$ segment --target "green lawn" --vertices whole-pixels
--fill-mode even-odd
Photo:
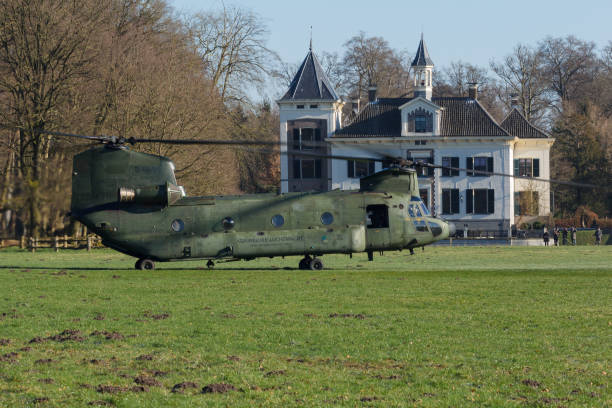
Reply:
[[[386,254],[368,263],[366,256],[323,256],[327,269],[317,272],[296,270],[298,258],[272,259],[219,264],[210,272],[202,262],[160,263],[154,272],[133,270],[134,259],[106,250],[27,253],[16,250],[0,250],[0,406],[115,406],[119,407],[266,406],[428,406],[509,406],[532,407],[611,406],[610,365],[612,358],[612,246],[554,247],[433,247],[410,257],[407,252]],[[210,384],[231,384],[225,393],[201,393]],[[195,383],[197,387],[171,392],[176,383]]]

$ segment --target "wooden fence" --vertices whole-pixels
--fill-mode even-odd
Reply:
[[[42,248],[53,248],[57,253],[61,249],[82,249],[86,248],[89,252],[92,248],[103,247],[100,236],[94,235],[89,235],[85,237],[76,238],[65,235],[63,236],[57,236],[49,238],[44,238],[28,237],[22,236],[20,240],[14,239],[0,239],[0,248],[9,247],[14,247],[18,246],[22,249],[27,249],[32,252]]]

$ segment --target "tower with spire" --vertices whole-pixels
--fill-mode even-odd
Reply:
[[[281,151],[305,151],[329,154],[330,149],[324,139],[330,137],[341,126],[343,102],[336,93],[313,51],[311,37],[308,52],[296,73],[284,96],[278,101],[280,121],[280,133]],[[331,185],[331,166],[329,160],[289,154],[281,154],[281,192],[300,191],[328,191]]]
[[[414,97],[422,97],[430,101],[432,97],[432,76],[434,64],[430,57],[423,39],[423,35],[422,33],[416,55],[411,65],[414,72]]]

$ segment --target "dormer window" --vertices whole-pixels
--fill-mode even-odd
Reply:
[[[416,115],[415,118],[415,132],[418,133],[422,133],[426,132],[427,128],[427,123],[425,115]]]

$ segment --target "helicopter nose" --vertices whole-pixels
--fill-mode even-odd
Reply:
[[[456,232],[456,227],[455,223],[451,222],[448,222],[449,232],[449,237],[452,236],[454,236]]]

